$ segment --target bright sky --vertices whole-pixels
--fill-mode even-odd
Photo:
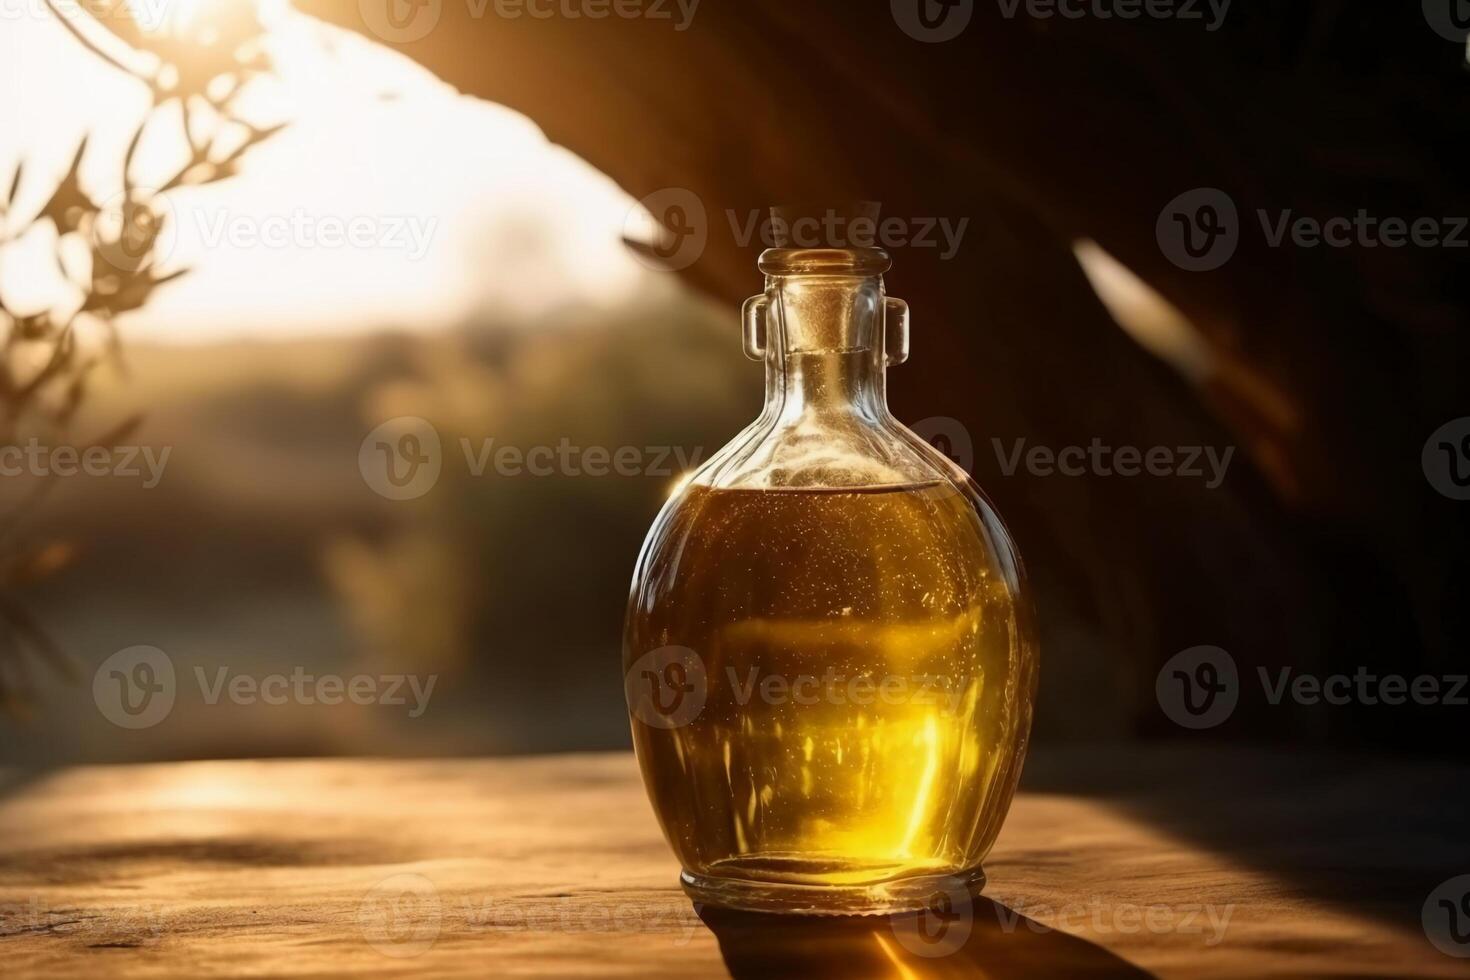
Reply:
[[[240,175],[219,184],[173,191],[167,266],[187,265],[195,271],[159,292],[150,307],[126,318],[131,339],[204,342],[241,337],[265,338],[396,327],[431,328],[455,322],[472,309],[488,306],[510,315],[532,315],[566,302],[615,300],[638,288],[648,274],[620,241],[633,200],[585,162],[548,142],[530,120],[505,108],[459,95],[408,60],[385,48],[288,13],[274,32],[280,81],[261,87],[252,104],[267,115],[291,117],[292,125],[251,152]],[[7,189],[17,161],[24,157],[27,175],[16,210],[26,214],[39,204],[87,131],[94,133],[82,171],[83,186],[99,201],[121,188],[117,165],[148,100],[142,85],[90,54],[57,23],[42,0],[0,0],[0,193]],[[12,305],[39,301],[60,277],[17,259],[0,262],[0,287]],[[166,139],[161,135],[154,159],[164,158]],[[392,102],[377,97],[387,90],[399,94]]]

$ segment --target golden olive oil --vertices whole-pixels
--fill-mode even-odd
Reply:
[[[826,887],[867,886],[917,875],[954,874],[976,868],[993,839],[1012,789],[1029,719],[1031,657],[1014,590],[1014,573],[995,552],[972,499],[947,480],[906,486],[841,489],[682,489],[664,510],[646,545],[630,604],[624,651],[630,697],[673,712],[664,724],[633,723],[636,749],[655,809],[688,877]],[[669,648],[683,648],[677,668],[666,670]]]
[[[1014,795],[1029,731],[1037,662],[1020,559],[1003,524],[967,473],[894,418],[886,403],[885,370],[908,358],[908,306],[885,292],[882,276],[891,258],[879,248],[768,249],[760,258],[766,289],[742,305],[743,349],[766,364],[763,412],[672,494],[644,542],[633,580],[624,635],[624,682],[636,748],[653,807],[681,863],[683,888],[697,903],[782,913],[842,914],[957,907],[985,882],[982,864]]]

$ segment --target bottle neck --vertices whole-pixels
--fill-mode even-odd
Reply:
[[[777,402],[767,407],[777,413],[778,419],[792,421],[817,415],[831,417],[850,416],[876,423],[887,415],[884,367],[884,300],[882,280],[879,276],[802,274],[768,277],[767,294],[771,301],[771,341],[767,347],[768,398]]]

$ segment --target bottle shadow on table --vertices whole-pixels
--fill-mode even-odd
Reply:
[[[1061,794],[1109,801],[1165,839],[1181,841],[1183,849],[1219,857],[1277,881],[1325,908],[1394,925],[1413,935],[1421,933],[1424,900],[1442,881],[1470,870],[1470,835],[1465,834],[1465,814],[1470,811],[1470,769],[1457,760],[1329,751],[1309,747],[1171,743],[1151,746],[1064,748],[1038,753],[1027,765],[1022,792]],[[1224,904],[1242,902],[1240,894],[1212,890],[1195,897]]]
[[[1045,976],[1145,980],[1153,975],[1093,943],[1050,928],[990,899],[978,896],[969,908],[942,912],[934,910],[883,916],[817,917],[744,912],[708,907],[697,908],[699,916],[716,936],[725,965],[734,979],[778,977],[823,978],[901,977],[922,979],[956,977],[1015,978]]]

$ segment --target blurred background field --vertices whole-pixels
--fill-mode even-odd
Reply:
[[[32,534],[75,543],[77,555],[65,571],[40,583],[29,598],[59,646],[78,660],[79,683],[45,679],[30,717],[11,720],[6,747],[24,759],[502,752],[617,746],[627,741],[618,664],[623,599],[641,537],[676,477],[672,452],[655,475],[507,476],[471,470],[461,443],[519,446],[678,447],[693,458],[711,453],[759,409],[759,369],[737,356],[728,323],[708,304],[654,282],[645,301],[612,311],[578,311],[541,324],[475,323],[428,336],[383,331],[352,338],[181,347],[139,346],[127,351],[127,376],[99,387],[79,425],[145,410],[139,444],[171,449],[163,477],[153,489],[125,477],[61,481]],[[437,674],[431,710],[417,720],[390,706],[204,705],[191,671],[224,666],[258,675],[276,672]],[[180,695],[168,723],[121,740],[92,704],[89,666],[134,643],[158,646],[176,662]],[[358,467],[358,446],[379,420],[403,414],[428,418],[444,440],[444,470],[434,490],[417,500],[389,501],[371,491]]]

